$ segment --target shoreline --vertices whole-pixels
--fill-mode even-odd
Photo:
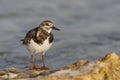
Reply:
[[[120,57],[116,54],[118,53],[112,52],[110,53],[108,53],[105,57],[101,58],[96,61],[89,61],[83,60],[79,60],[72,64],[70,64],[64,67],[54,70],[40,70],[42,69],[34,70],[30,69],[30,67],[20,68],[10,68],[2,70],[0,70],[0,79],[5,80],[7,79],[12,80],[16,80],[20,79],[29,80],[33,79],[36,80],[119,80],[120,76],[119,77],[120,69]]]

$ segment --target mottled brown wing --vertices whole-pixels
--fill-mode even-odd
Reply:
[[[35,37],[35,33],[37,30],[37,28],[30,30],[26,35],[24,39],[20,41],[23,41],[23,45],[24,43],[25,45],[29,44],[31,39]]]

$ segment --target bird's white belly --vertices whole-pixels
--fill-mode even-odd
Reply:
[[[44,52],[48,50],[52,44],[53,43],[49,43],[48,37],[43,43],[44,44],[39,44],[35,43],[31,38],[30,44],[26,45],[26,48],[32,53],[37,53]]]

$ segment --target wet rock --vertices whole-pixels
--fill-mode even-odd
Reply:
[[[42,80],[120,80],[120,57],[113,52],[111,53],[110,53],[103,58],[102,58],[97,61],[91,61],[91,62],[84,60],[80,60],[74,63],[69,65],[56,70],[43,70],[39,69],[35,70],[32,70],[28,68],[11,68],[4,70],[0,70],[0,79],[10,79],[8,80],[16,79],[14,80],[20,79],[29,80],[27,79]]]

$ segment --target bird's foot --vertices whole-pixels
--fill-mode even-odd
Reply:
[[[39,69],[44,70],[49,70],[49,68],[45,66],[43,66]]]
[[[38,65],[34,64],[34,65],[28,68],[31,70],[38,70],[39,69]]]
[[[32,69],[37,70],[38,69],[38,65],[34,64],[36,65],[33,65]]]

